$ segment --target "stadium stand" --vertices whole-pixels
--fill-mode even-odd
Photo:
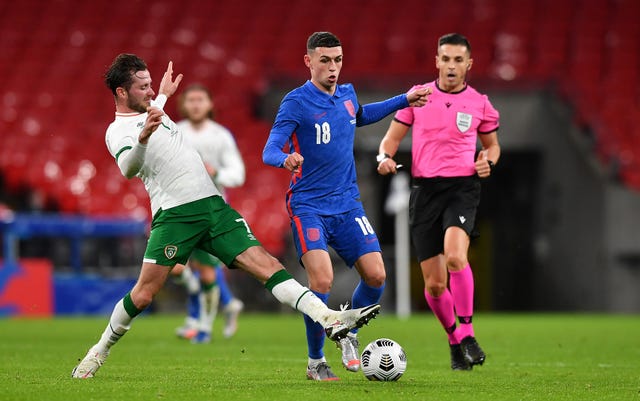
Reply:
[[[261,151],[271,123],[256,119],[254,111],[256,100],[272,80],[286,77],[303,81],[308,75],[302,64],[303,42],[312,30],[330,29],[344,40],[349,76],[381,81],[384,77],[417,76],[432,66],[435,39],[445,32],[458,31],[470,37],[477,61],[472,72],[474,79],[485,79],[503,85],[533,83],[555,88],[575,110],[575,122],[594,134],[595,151],[603,164],[616,164],[621,180],[631,188],[640,189],[640,81],[640,58],[639,29],[640,2],[633,0],[463,0],[454,2],[407,0],[397,3],[384,0],[352,1],[328,0],[319,5],[312,1],[181,1],[97,0],[89,2],[23,0],[0,3],[0,79],[1,107],[0,172],[7,192],[27,188],[38,193],[43,203],[61,211],[95,215],[129,215],[148,218],[148,199],[140,181],[123,179],[104,146],[104,130],[112,118],[113,105],[100,77],[117,52],[134,52],[145,58],[158,82],[168,60],[173,60],[176,70],[185,74],[186,83],[199,81],[212,88],[220,120],[234,132],[248,168],[248,180],[243,188],[231,191],[231,203],[243,213],[270,250],[277,254],[284,246],[281,238],[289,225],[282,200],[288,174],[262,166]],[[175,116],[175,99],[166,109]]]

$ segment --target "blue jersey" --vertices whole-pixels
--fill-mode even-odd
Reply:
[[[363,106],[359,105],[355,91],[351,84],[338,85],[333,95],[326,94],[315,87],[311,80],[302,85],[286,95],[282,101],[263,153],[264,163],[281,168],[287,156],[282,150],[287,142],[291,152],[295,151],[304,157],[304,161],[298,172],[293,174],[287,195],[287,206],[290,216],[311,213],[323,215],[330,215],[341,213],[361,207],[359,190],[357,184],[353,145],[356,127],[377,121],[394,111],[408,106],[406,95],[400,95],[382,102]]]

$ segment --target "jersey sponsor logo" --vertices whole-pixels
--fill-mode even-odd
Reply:
[[[167,245],[164,249],[164,253],[165,255],[168,259],[172,259],[177,253],[178,248],[174,245]]]
[[[318,241],[320,238],[320,230],[317,228],[307,228],[306,233],[308,235],[306,235],[310,242],[311,241]]]
[[[467,131],[471,128],[472,119],[472,115],[467,113],[457,112],[456,123],[457,126],[459,130],[463,133]]]
[[[314,113],[314,115],[313,115],[315,120],[318,120],[322,118],[328,113],[324,112],[321,112],[323,113]]]
[[[351,117],[356,117],[356,111],[354,105],[350,99],[345,101],[343,103],[348,112]]]
[[[143,128],[145,124],[145,123],[141,121],[142,122],[138,122],[136,126],[138,128]]]

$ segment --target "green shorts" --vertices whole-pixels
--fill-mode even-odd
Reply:
[[[195,248],[192,252],[190,256],[190,260],[194,260],[203,265],[207,266],[211,266],[215,267],[221,263],[221,262],[218,258],[214,256],[209,253],[197,248]]]
[[[248,224],[240,214],[229,206],[220,196],[213,196],[165,210],[160,209],[153,217],[150,235],[144,257],[144,262],[153,263],[165,266],[173,266],[178,263],[185,264],[191,254],[196,248],[216,256],[228,267],[232,269],[235,257],[250,247],[261,245],[249,228]]]

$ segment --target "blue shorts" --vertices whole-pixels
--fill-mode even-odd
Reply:
[[[331,246],[349,267],[353,267],[355,263],[362,255],[373,252],[382,252],[374,230],[368,220],[362,207],[341,214],[326,216],[311,214],[296,215],[292,217],[291,222],[294,242],[299,259],[308,251],[318,249],[328,251],[328,246]]]

